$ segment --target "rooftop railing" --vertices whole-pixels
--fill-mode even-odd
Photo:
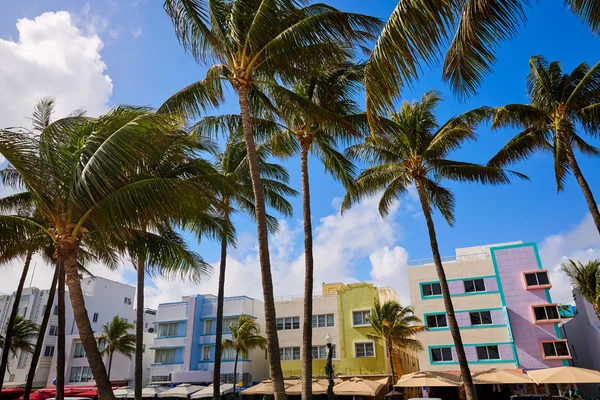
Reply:
[[[455,256],[446,256],[440,257],[443,263],[449,262],[462,261],[482,259],[490,259],[491,257],[490,253],[475,253],[471,254],[467,254],[458,256],[454,255]],[[408,260],[408,266],[420,266],[434,263],[434,258],[428,258],[424,259]]]

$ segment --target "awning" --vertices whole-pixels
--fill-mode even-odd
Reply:
[[[592,370],[569,366],[568,366],[528,371],[527,373],[532,380],[539,384],[577,384],[600,383],[600,372]]]
[[[200,386],[188,384],[180,384],[173,388],[158,393],[157,397],[162,398],[183,398],[187,399],[191,394],[205,388],[205,386]]]
[[[126,398],[129,393],[133,393],[134,391],[134,389],[130,387],[120,387],[120,388],[113,390],[113,395],[114,393],[115,398],[121,399]]]
[[[371,380],[355,377],[334,386],[333,390],[335,395],[346,396],[353,396],[372,397],[377,395],[387,384],[389,379],[387,377],[376,380]]]
[[[326,379],[312,379],[312,385],[311,383],[312,391],[313,395],[318,395],[327,394],[328,382]],[[285,393],[288,395],[301,395],[302,391],[303,383],[301,379],[299,382],[294,385],[285,388]]]
[[[402,387],[424,387],[422,386],[431,387],[456,387],[462,385],[459,377],[455,375],[443,372],[429,371],[419,371],[410,374],[404,375],[399,379],[395,386]]]
[[[489,369],[489,370],[474,372],[472,374],[474,384],[523,384],[534,383],[530,377],[524,373],[507,370],[497,369]]]
[[[149,386],[147,387],[142,389],[142,398],[155,398],[159,395],[158,394],[168,389],[160,386]],[[135,394],[133,392],[128,394],[127,393],[127,398],[135,398]]]
[[[189,399],[197,399],[208,398],[213,397],[213,390],[214,388],[212,384],[210,386],[200,390],[191,395]],[[221,395],[227,394],[233,392],[233,384],[227,383],[221,383],[219,388]]]
[[[274,393],[273,384],[272,380],[264,380],[258,384],[251,387],[240,392],[243,395],[273,395]],[[285,388],[287,388],[296,384],[300,381],[295,379],[293,380],[284,380],[284,384]]]

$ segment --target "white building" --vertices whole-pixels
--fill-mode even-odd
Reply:
[[[128,320],[133,323],[136,317],[134,308],[136,287],[99,277],[81,279],[81,284],[85,298],[85,302],[92,328],[96,332],[100,332],[101,326],[107,323],[117,315]],[[34,387],[44,387],[50,378],[51,362],[55,353],[56,339],[58,332],[58,321],[57,296],[55,295],[52,314],[49,320],[41,355],[37,368],[34,383]],[[47,306],[49,289],[41,290],[37,288],[24,288],[21,298],[18,315],[39,325],[42,321],[45,310]],[[10,372],[5,375],[5,382],[12,382],[13,385],[25,382],[28,374],[32,355],[28,353],[20,353],[8,359]],[[11,295],[0,295],[0,329],[4,331],[11,312],[15,293]],[[68,291],[65,296],[65,327],[66,335],[78,335],[78,330],[74,319]],[[145,331],[152,331],[156,315],[155,310],[145,310]]]

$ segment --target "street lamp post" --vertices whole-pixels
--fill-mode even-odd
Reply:
[[[335,397],[333,390],[334,383],[333,378],[334,372],[332,362],[332,338],[330,334],[327,334],[326,339],[327,357],[327,361],[325,370],[327,377],[328,381],[328,385],[327,392],[328,400],[333,400]]]

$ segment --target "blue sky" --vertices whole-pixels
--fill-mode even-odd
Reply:
[[[15,24],[22,18],[32,20],[46,12],[66,11],[82,37],[98,36],[103,47],[94,49],[106,68],[98,74],[110,77],[111,88],[104,82],[98,83],[100,90],[90,89],[85,99],[104,93],[97,102],[90,105],[91,111],[118,104],[157,105],[177,90],[203,77],[205,68],[196,64],[177,43],[171,24],[158,1],[140,0],[101,1],[49,0],[43,1],[24,0],[3,5],[0,15],[0,41],[10,51],[10,42],[19,43],[20,33]],[[436,218],[439,242],[442,255],[454,255],[454,248],[517,240],[546,244],[547,262],[555,265],[562,257],[593,249],[594,253],[600,245],[586,218],[588,209],[574,178],[568,178],[564,193],[556,194],[551,157],[535,156],[528,161],[517,165],[513,168],[530,176],[532,182],[519,182],[503,187],[483,187],[475,185],[449,184],[457,198],[456,223],[451,229],[441,218]],[[530,55],[543,55],[550,61],[561,60],[567,72],[583,61],[595,63],[600,52],[600,39],[595,37],[558,2],[543,1],[527,11],[528,23],[513,41],[504,44],[499,51],[495,72],[486,79],[477,96],[461,104],[441,81],[439,69],[426,70],[413,88],[404,92],[404,98],[410,100],[420,97],[426,90],[436,89],[442,92],[445,101],[439,109],[439,121],[476,106],[526,102],[525,83]],[[417,203],[410,197],[399,205],[388,222],[373,221],[370,225],[353,225],[338,216],[336,199],[344,195],[343,187],[326,175],[316,159],[310,159],[313,223],[324,239],[332,239],[332,223],[341,240],[368,241],[381,236],[381,244],[372,243],[362,251],[348,253],[347,247],[341,251],[342,258],[334,262],[347,264],[327,274],[327,266],[318,277],[324,279],[373,280],[373,264],[388,258],[391,264],[377,283],[389,278],[392,286],[402,289],[403,270],[389,272],[396,260],[427,258],[431,255],[426,228]],[[284,223],[283,232],[276,240],[275,257],[281,257],[281,280],[287,277],[285,265],[297,264],[302,250],[300,229],[301,210],[300,197],[292,200],[296,212],[293,218]],[[479,130],[480,140],[456,152],[453,157],[464,161],[485,162],[516,132],[506,131],[491,132],[483,125]],[[343,10],[370,14],[386,20],[396,4],[395,0],[331,0],[326,2]],[[254,265],[254,225],[243,217],[237,222],[241,237],[239,249],[231,255],[241,264]],[[580,165],[593,191],[600,195],[599,161],[580,157]],[[50,92],[52,83],[43,80],[35,94],[55,96],[58,102],[72,92],[82,91],[78,85],[66,86],[59,96]],[[215,243],[203,243],[198,249],[209,262],[218,262],[218,249]],[[292,186],[300,189],[299,160],[293,159],[285,163],[292,177]],[[552,243],[552,238],[570,238],[582,228],[581,234],[564,248]],[[219,111],[238,112],[237,99],[230,95],[230,101]],[[282,283],[284,294],[301,293],[301,288]],[[87,86],[86,69],[72,80]],[[122,275],[127,282],[134,280],[131,271],[126,269]],[[230,295],[245,289],[243,285],[229,287]],[[7,126],[9,117],[0,115],[0,126]],[[24,89],[12,96],[31,98],[31,93],[22,93]],[[239,273],[252,274],[252,269],[240,269]],[[32,76],[14,74],[26,80]],[[389,248],[382,253],[376,246]],[[210,290],[212,285],[208,283],[202,289]],[[330,254],[325,244],[323,254]],[[79,106],[88,106],[85,100]]]

